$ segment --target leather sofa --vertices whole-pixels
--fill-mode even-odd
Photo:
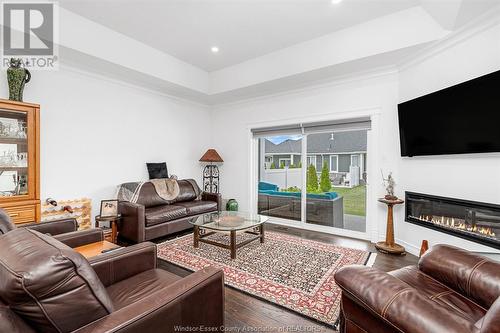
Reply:
[[[104,235],[102,230],[98,228],[78,231],[78,224],[75,218],[66,218],[68,219],[63,219],[44,222],[36,222],[23,224],[19,224],[19,228],[26,228],[50,235],[67,245],[73,248],[84,245],[104,240]],[[12,221],[6,211],[0,208],[0,235],[7,233],[18,228]]]
[[[165,332],[184,331],[202,326],[213,331],[218,331],[224,324],[224,297],[223,274],[221,270],[209,267],[182,278],[156,267],[156,245],[147,242],[105,253],[88,260],[72,249],[51,237],[26,228],[20,228],[0,236],[0,332],[25,333],[57,333],[75,332],[79,333],[120,332]]]
[[[157,193],[152,183],[148,182],[144,183],[137,194],[138,198],[136,203],[121,201],[119,204],[119,211],[122,217],[118,227],[119,233],[119,237],[137,243],[157,238],[188,229],[193,227],[188,221],[206,213],[220,211],[221,209],[221,198],[220,194],[202,192],[194,180],[179,180],[178,183],[180,192],[176,199],[169,201],[162,199]]]
[[[451,246],[437,245],[421,257],[417,266],[409,266],[387,273],[363,266],[348,266],[341,269],[335,274],[335,281],[342,291],[340,322],[340,333],[357,333],[361,332],[380,333],[404,332],[415,333],[500,333],[500,263]]]

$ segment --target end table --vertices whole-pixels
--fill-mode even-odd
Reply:
[[[387,221],[386,236],[386,240],[379,242],[375,244],[376,249],[383,253],[405,255],[405,248],[400,245],[395,243],[394,238],[393,212],[393,206],[404,203],[404,200],[399,199],[393,200],[388,200],[384,198],[380,198],[378,201],[386,204],[388,208]]]
[[[111,242],[116,244],[117,243],[118,229],[118,223],[121,219],[121,215],[119,214],[116,216],[108,216],[102,217],[98,214],[95,218],[96,223],[96,227],[100,227],[100,223],[103,222],[109,222],[111,227]]]

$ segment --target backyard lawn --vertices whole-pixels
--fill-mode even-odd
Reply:
[[[333,187],[332,191],[336,192],[343,197],[344,207],[344,214],[348,214],[362,216],[366,215],[366,185],[361,185],[356,187],[350,188],[345,188]]]

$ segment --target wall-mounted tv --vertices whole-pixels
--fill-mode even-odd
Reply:
[[[500,152],[500,70],[492,73],[436,92],[399,104],[398,109],[401,150],[401,156],[411,156],[453,154]]]

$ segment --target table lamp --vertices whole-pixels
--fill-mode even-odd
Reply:
[[[215,193],[219,193],[219,171],[218,167],[213,163],[222,163],[223,159],[221,157],[215,149],[208,149],[202,157],[201,157],[199,161],[208,163],[210,164],[206,165],[203,171],[203,190],[206,192]]]

